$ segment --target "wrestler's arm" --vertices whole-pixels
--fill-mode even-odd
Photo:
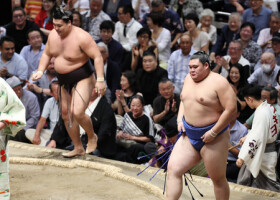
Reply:
[[[49,44],[51,40],[53,32],[53,30],[49,36],[49,38],[45,46],[45,48],[41,56],[39,64],[37,71],[33,76],[32,78],[34,81],[40,79],[42,77],[43,73],[46,69],[52,56],[51,57],[50,50],[50,44]]]
[[[222,113],[214,127],[211,129],[216,133],[218,133],[222,131],[230,122],[230,121],[237,111],[236,95],[233,90],[232,88],[226,79],[219,75],[217,76],[219,76],[218,80],[216,84],[218,87],[216,93],[217,91],[218,100],[219,98],[220,103],[224,109],[223,113]]]
[[[80,34],[80,46],[83,51],[91,58],[94,60],[94,65],[96,70],[97,78],[104,78],[104,65],[102,56],[95,42],[92,38],[90,34],[86,32],[81,32],[84,34]]]

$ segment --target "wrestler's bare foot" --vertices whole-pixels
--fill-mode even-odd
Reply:
[[[98,138],[96,134],[95,133],[91,139],[88,137],[88,141],[86,150],[86,154],[87,152],[88,154],[94,152],[96,150],[97,146],[97,144]]]
[[[84,149],[75,149],[71,151],[66,153],[62,153],[62,156],[66,158],[72,158],[78,156],[84,156],[85,154],[85,153]]]

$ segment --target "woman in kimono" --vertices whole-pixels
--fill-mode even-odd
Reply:
[[[1,159],[0,166],[0,199],[3,200],[10,199],[9,179],[8,168],[8,154],[7,137],[10,135],[15,136],[18,131],[24,128],[26,124],[25,115],[25,110],[24,106],[21,102],[16,95],[13,90],[4,79],[0,78],[0,155]]]

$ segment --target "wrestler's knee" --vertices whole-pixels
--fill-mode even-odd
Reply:
[[[169,174],[173,176],[182,176],[184,172],[183,171],[181,166],[180,168],[180,164],[173,162],[169,162],[168,165],[168,174]]]
[[[79,122],[83,120],[85,120],[86,114],[85,116],[85,111],[74,110],[73,113],[74,118]]]

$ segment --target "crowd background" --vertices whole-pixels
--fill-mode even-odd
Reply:
[[[32,74],[37,68],[49,34],[53,30],[52,11],[57,5],[73,12],[73,25],[81,28],[88,32],[96,42],[104,61],[104,75],[107,87],[105,97],[98,97],[94,90],[86,113],[91,116],[95,132],[98,136],[98,147],[93,155],[139,164],[150,164],[159,168],[163,162],[157,159],[160,155],[137,158],[143,155],[150,155],[175,143],[177,134],[177,114],[180,103],[180,96],[185,78],[188,73],[188,63],[192,55],[198,51],[204,51],[209,54],[211,71],[221,74],[228,80],[236,94],[238,113],[230,125],[231,139],[229,143],[229,152],[227,174],[228,181],[236,182],[239,170],[235,163],[240,147],[233,148],[252,126],[252,115],[254,111],[245,102],[242,90],[247,84],[255,84],[263,87],[262,99],[275,106],[280,117],[279,97],[280,67],[280,14],[278,10],[279,2],[275,0],[245,0],[241,1],[229,0],[219,1],[177,0],[38,0],[1,0],[0,15],[0,57],[0,76],[9,83],[26,108],[26,127],[15,136],[14,140],[45,146],[70,150],[74,149],[59,112],[59,87],[54,68],[54,57],[51,61],[43,76],[39,81],[33,82],[31,78]],[[86,135],[81,128],[80,134],[84,145],[88,144]],[[198,174],[206,175],[203,165],[199,164]],[[279,161],[276,170],[279,177]]]

